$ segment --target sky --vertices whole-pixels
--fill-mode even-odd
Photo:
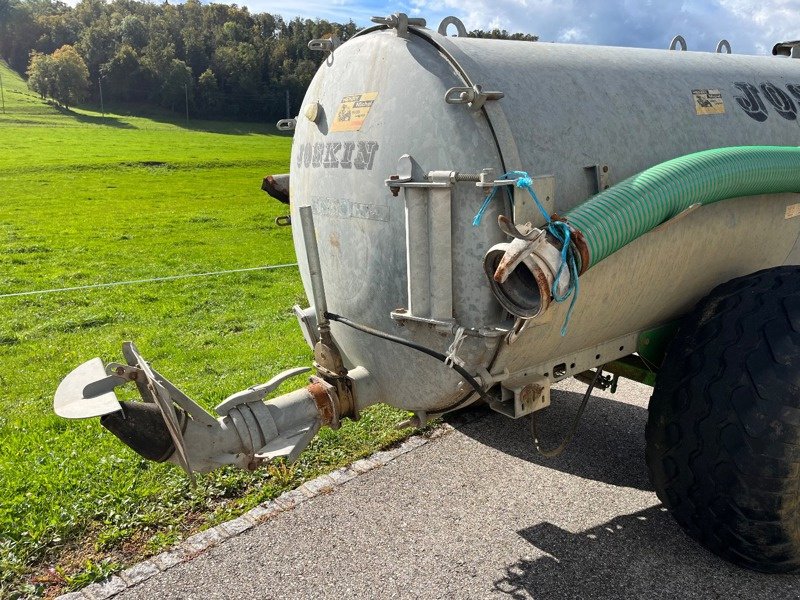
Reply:
[[[504,29],[538,35],[542,41],[655,48],[666,48],[677,33],[686,39],[689,50],[712,52],[722,37],[730,42],[734,53],[753,54],[769,54],[775,42],[800,39],[800,4],[795,0],[610,0],[603,1],[571,0],[398,0],[392,3],[375,0],[239,0],[237,4],[246,6],[253,12],[267,12],[279,14],[286,18],[298,16],[344,22],[351,20],[362,26],[368,25],[373,14],[383,16],[396,12],[427,18],[429,28],[436,29],[443,16],[454,15],[459,17],[469,29]]]

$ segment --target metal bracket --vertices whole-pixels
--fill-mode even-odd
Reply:
[[[782,42],[775,44],[772,50],[772,54],[778,56],[785,56],[793,58],[800,58],[800,39],[795,41]]]
[[[280,131],[292,131],[296,128],[297,120],[293,118],[288,119],[283,119],[279,120],[276,124],[276,128]]]
[[[546,378],[541,378],[517,388],[508,388],[501,385],[501,399],[489,403],[492,409],[511,418],[517,419],[544,408],[550,405],[550,381]]]
[[[484,169],[481,174],[480,181],[476,183],[477,187],[488,189],[494,187],[513,186],[514,208],[514,223],[518,225],[528,224],[534,227],[539,227],[545,224],[547,220],[536,205],[527,190],[516,186],[519,178],[505,179],[495,179],[495,169]],[[551,175],[531,176],[534,192],[548,215],[552,215],[555,211],[555,177]]]
[[[594,181],[595,179],[595,193],[599,193],[609,188],[611,184],[610,181],[610,167],[606,164],[595,164],[586,166],[585,169],[589,171],[593,171]]]
[[[371,21],[380,25],[383,25],[391,29],[396,29],[397,36],[407,38],[408,36],[408,29],[410,26],[417,27],[426,27],[426,20],[423,18],[409,18],[407,14],[403,13],[396,13],[386,17],[372,16]]]
[[[343,43],[341,41],[336,35],[329,38],[313,39],[308,42],[308,48],[313,51],[318,51],[327,53],[331,53]]]
[[[488,100],[500,100],[505,96],[504,92],[496,91],[488,91],[484,92],[481,85],[477,84],[471,87],[454,87],[447,90],[444,100],[448,104],[467,104],[472,111],[479,111]]]
[[[255,385],[231,395],[215,407],[215,411],[221,416],[227,415],[231,409],[239,405],[244,404],[261,401],[269,394],[279,387],[282,383],[292,377],[309,371],[310,367],[299,367],[286,370],[276,375],[264,384]]]

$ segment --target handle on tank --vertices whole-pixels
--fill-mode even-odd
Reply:
[[[456,27],[457,37],[467,37],[467,32],[466,28],[461,20],[454,16],[446,16],[441,22],[438,28],[438,33],[443,36],[447,36],[447,31],[450,25],[454,25]]]
[[[669,50],[676,50],[678,45],[681,45],[680,51],[687,51],[687,45],[686,41],[684,37],[680,35],[676,35],[672,40],[669,47]]]

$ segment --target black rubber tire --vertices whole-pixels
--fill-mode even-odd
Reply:
[[[772,573],[795,571],[800,565],[800,266],[785,266],[760,271],[728,282],[715,288],[685,319],[669,347],[650,402],[646,436],[646,461],[658,497],[688,534],[717,555],[745,568]]]

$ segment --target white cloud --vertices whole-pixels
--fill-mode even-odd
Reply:
[[[290,3],[277,0],[237,0],[237,4],[248,6],[252,12],[268,11],[287,17],[322,18],[342,22],[353,20],[361,26],[369,25],[372,15],[386,15],[400,11],[427,18],[429,26],[435,29],[443,17],[452,14],[462,19],[468,29],[502,29],[539,35],[543,41],[666,48],[674,35],[681,34],[686,38],[690,50],[712,51],[720,38],[729,39],[735,53],[760,54],[768,53],[776,42],[799,38],[800,31],[800,7],[795,0],[461,0],[294,0]],[[72,5],[78,0],[66,0]]]
[[[586,41],[586,35],[582,30],[576,27],[572,27],[567,29],[562,29],[558,34],[557,40],[560,42],[569,43],[578,43]]]

